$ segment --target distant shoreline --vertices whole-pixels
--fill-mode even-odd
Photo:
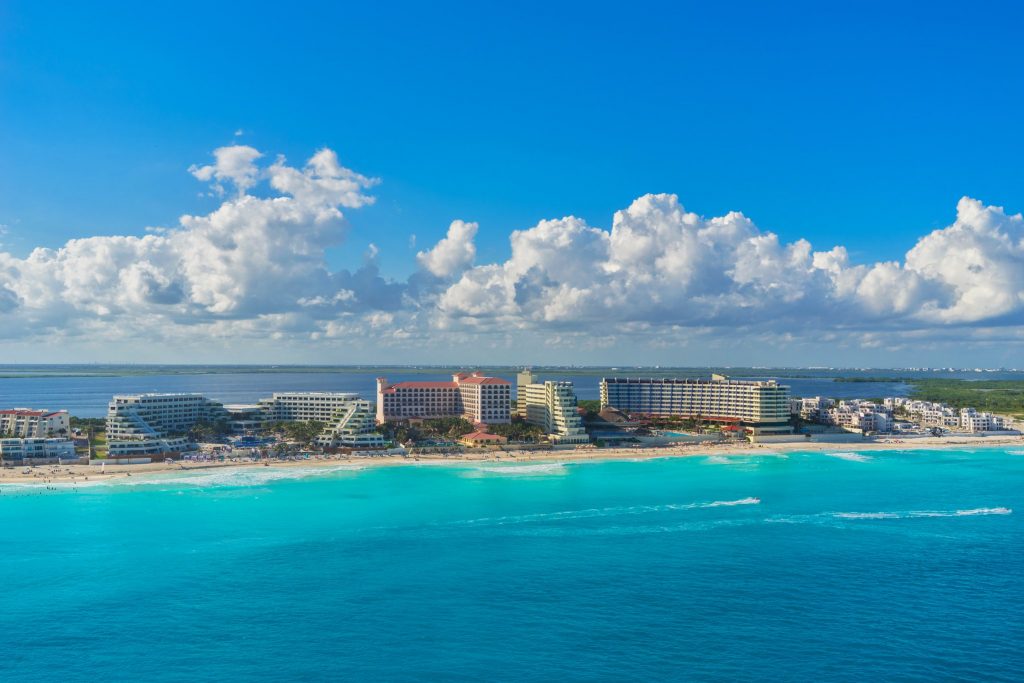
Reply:
[[[541,463],[635,461],[674,458],[718,456],[740,457],[751,456],[784,456],[789,453],[816,452],[893,452],[913,450],[954,450],[968,448],[993,448],[1017,445],[1024,447],[1024,436],[960,438],[927,437],[896,442],[777,444],[697,444],[678,446],[627,448],[582,449],[559,451],[497,451],[471,452],[446,457],[437,455],[369,457],[365,456],[328,456],[299,461],[277,460],[264,461],[274,468],[327,468],[341,464],[368,467],[432,465],[460,465],[486,462],[515,463]],[[267,466],[264,462],[190,462],[175,461],[136,465],[86,465],[36,466],[26,475],[24,465],[0,469],[0,494],[6,484],[90,483],[177,472],[196,472],[208,470],[261,468]]]

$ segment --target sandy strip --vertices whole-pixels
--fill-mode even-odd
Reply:
[[[276,468],[307,467],[312,468],[344,463],[362,466],[388,466],[490,462],[550,462],[632,460],[720,455],[735,456],[771,456],[794,452],[889,451],[978,448],[1009,446],[1024,446],[1024,436],[978,438],[934,437],[903,440],[887,439],[849,443],[785,443],[779,444],[707,443],[652,447],[606,448],[582,448],[570,450],[535,451],[473,451],[457,455],[421,455],[405,457],[327,456],[298,461],[270,460],[269,465]],[[0,468],[0,483],[21,483],[92,482],[167,472],[200,471],[221,468],[248,468],[265,466],[264,462],[163,462],[139,465],[60,465],[27,467],[17,466]]]

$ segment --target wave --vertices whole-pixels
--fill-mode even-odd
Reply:
[[[981,508],[950,510],[945,511],[939,510],[908,511],[896,512],[854,513],[833,513],[833,517],[845,519],[903,519],[945,517],[955,517],[985,515],[1007,515],[1012,514],[1012,509],[1007,507],[994,507],[992,508]]]
[[[840,451],[828,451],[826,452],[822,452],[823,455],[844,460],[856,462],[867,462],[873,460],[873,457],[863,454],[854,452]]]
[[[638,515],[665,512],[761,504],[761,499],[754,497],[748,497],[740,499],[679,504],[675,503],[652,505],[622,506],[558,511],[496,517],[488,517],[452,522],[448,525],[469,526],[506,525],[578,519]]]
[[[544,463],[540,464],[520,465],[507,465],[483,466],[475,467],[466,471],[463,476],[474,478],[490,475],[517,476],[558,475],[567,474],[567,467],[562,463]]]
[[[704,507],[709,508],[726,506],[747,505],[761,504],[761,499],[754,497],[749,497],[741,499],[728,501],[715,501],[701,505],[700,507]]]
[[[194,474],[176,473],[168,477],[162,473],[147,473],[131,477],[120,477],[87,481],[21,482],[0,485],[1,489],[35,489],[68,490],[103,487],[140,487],[144,486],[214,488],[243,487],[261,486],[274,481],[311,478],[344,472],[352,472],[364,469],[361,465],[335,465],[337,466],[276,468],[257,467],[219,468],[215,470],[196,470]]]
[[[1024,450],[1007,450],[1006,453],[1010,455],[1024,455]]]

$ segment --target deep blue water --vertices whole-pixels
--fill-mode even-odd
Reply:
[[[1024,625],[1024,443],[1020,449],[963,451],[691,458],[637,462],[508,465],[486,464],[308,470],[261,468],[172,475],[78,488],[0,487],[0,630],[4,641],[0,680],[496,680],[805,680],[828,681],[1021,680]]]
[[[442,370],[414,373],[376,370],[371,368],[364,371],[282,372],[214,372],[190,374],[170,371],[166,374],[129,374],[110,376],[0,376],[0,408],[16,406],[67,410],[79,417],[105,417],[108,402],[114,394],[153,392],[198,392],[225,403],[252,403],[277,391],[336,391],[355,392],[373,400],[376,389],[376,378],[384,372],[390,381],[451,379],[451,372]],[[779,381],[790,386],[794,396],[824,396],[840,398],[907,396],[909,386],[899,382],[844,383],[835,381],[834,377],[780,377]],[[541,379],[573,380],[579,399],[598,400],[600,375],[559,370],[537,373]],[[514,372],[498,374],[515,383]],[[23,372],[23,366],[6,366],[7,370]],[[609,369],[608,376],[622,374]]]

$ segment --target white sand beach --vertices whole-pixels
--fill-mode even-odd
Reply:
[[[982,448],[1018,445],[1024,446],[1024,436],[990,436],[973,438],[933,437],[902,440],[891,438],[851,443],[788,443],[766,444],[732,443],[702,443],[666,446],[599,448],[581,448],[569,450],[470,450],[464,453],[451,455],[369,456],[351,455],[323,456],[300,460],[276,460],[245,462],[164,462],[130,465],[60,465],[16,466],[0,468],[0,488],[5,483],[38,483],[93,482],[113,479],[137,477],[166,472],[197,471],[221,468],[252,468],[270,466],[278,468],[312,468],[341,463],[356,464],[367,467],[488,462],[556,462],[653,459],[673,457],[722,456],[768,456],[794,452],[814,452],[845,453],[943,449]]]

